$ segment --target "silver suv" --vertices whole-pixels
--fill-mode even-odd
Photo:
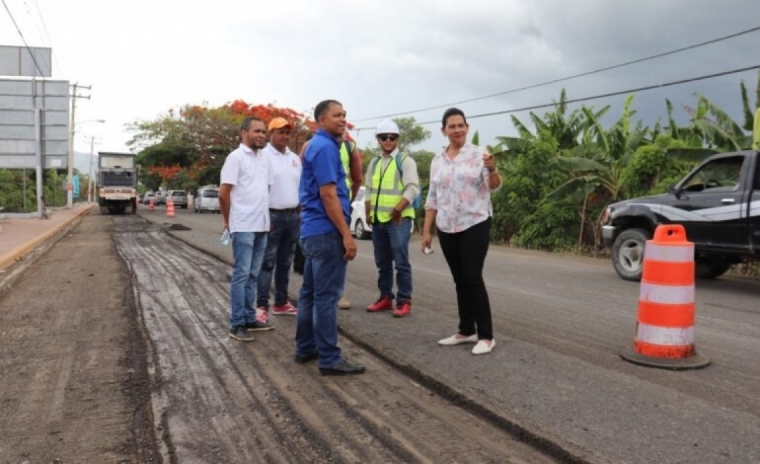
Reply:
[[[188,209],[188,200],[187,193],[182,190],[170,190],[167,194],[167,199],[171,199],[175,207],[180,207],[183,209]]]

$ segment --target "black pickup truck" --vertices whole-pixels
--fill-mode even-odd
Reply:
[[[695,244],[695,258],[696,278],[715,278],[726,272],[733,263],[760,260],[760,151],[743,151],[710,156],[700,164],[675,186],[668,188],[668,193],[647,197],[636,198],[612,204],[605,211],[602,220],[602,231],[606,247],[610,248],[614,269],[622,279],[635,281],[641,279],[645,242],[652,237],[654,229],[661,224],[681,224],[686,228],[687,239]]]

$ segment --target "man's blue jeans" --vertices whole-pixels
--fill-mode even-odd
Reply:
[[[256,321],[256,314],[253,308],[253,304],[256,296],[257,279],[267,244],[268,232],[232,232],[231,236],[234,262],[230,288],[231,311],[230,318],[230,328],[251,324]]]
[[[347,263],[343,257],[345,252],[341,235],[337,232],[307,237],[301,240],[301,245],[305,258],[304,273],[297,314],[296,356],[305,357],[318,353],[319,357],[318,367],[330,367],[342,361],[340,349],[337,345],[338,334],[337,325],[337,304],[343,292],[346,274]]]
[[[266,250],[258,278],[257,307],[264,307],[269,308],[269,296],[273,270],[274,272],[275,294],[274,305],[281,306],[288,302],[288,289],[290,273],[290,267],[292,263],[300,233],[299,213],[295,211],[286,213],[270,210],[270,217],[272,229],[269,233]]]
[[[397,301],[398,305],[412,298],[412,272],[409,260],[409,246],[412,224],[410,218],[402,218],[401,224],[397,224],[391,221],[386,223],[375,222],[372,227],[372,236],[375,261],[378,271],[378,287],[381,297],[386,296],[392,299],[394,295],[393,290],[393,268],[394,262],[396,267],[396,282],[398,290]]]

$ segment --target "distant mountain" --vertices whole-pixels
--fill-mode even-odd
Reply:
[[[79,171],[83,175],[87,175],[90,171],[90,154],[81,152],[74,151],[74,169]],[[93,172],[97,171],[97,152],[93,157],[92,162],[92,166]]]

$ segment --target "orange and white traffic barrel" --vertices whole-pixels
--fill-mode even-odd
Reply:
[[[171,218],[175,217],[174,205],[173,200],[167,198],[166,203],[166,211],[167,217]]]
[[[694,244],[687,240],[684,226],[676,224],[658,225],[652,240],[646,241],[642,277],[640,287],[636,334],[632,347],[622,352],[621,357],[630,362],[642,365],[676,370],[701,368],[709,364],[709,359],[697,354],[695,348],[695,279]]]

